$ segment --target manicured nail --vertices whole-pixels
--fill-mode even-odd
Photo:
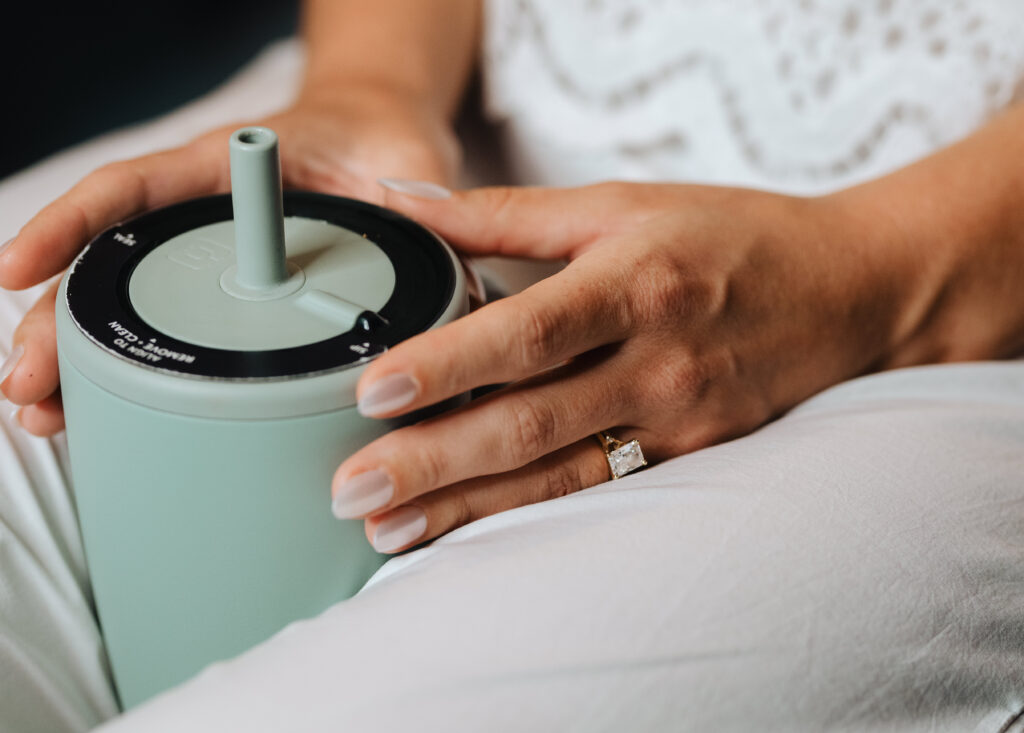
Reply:
[[[4,252],[13,242],[15,238],[13,237],[4,242],[3,244],[0,244],[0,257]]]
[[[395,511],[392,515],[378,526],[374,534],[372,544],[379,553],[390,553],[414,542],[423,535],[427,527],[427,519],[425,513],[416,506],[406,506]]]
[[[377,181],[382,186],[397,193],[425,199],[440,200],[450,198],[453,192],[445,187],[432,182],[390,178],[382,178]]]
[[[407,406],[417,397],[419,390],[417,383],[409,376],[405,374],[394,374],[379,379],[368,387],[358,401],[358,411],[365,417],[376,417]]]
[[[338,488],[332,503],[332,513],[339,519],[362,517],[386,505],[392,498],[394,490],[389,478],[383,471],[375,469],[354,476],[343,482]]]
[[[7,399],[6,395],[2,389],[2,384],[10,375],[13,372],[24,353],[24,349],[23,345],[19,344],[14,347],[9,355],[0,366],[0,397]]]

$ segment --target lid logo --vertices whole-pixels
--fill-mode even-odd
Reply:
[[[118,232],[113,235],[114,240],[128,246],[133,246],[137,244],[133,233],[129,233],[125,235]]]

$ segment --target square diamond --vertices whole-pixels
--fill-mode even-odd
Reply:
[[[633,440],[606,454],[613,477],[617,479],[637,469],[647,465],[638,441]]]

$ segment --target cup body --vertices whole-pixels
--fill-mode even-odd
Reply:
[[[335,519],[330,512],[330,483],[334,470],[347,456],[388,429],[388,424],[363,418],[353,407],[305,416],[273,419],[217,419],[176,414],[140,405],[104,389],[82,375],[61,348],[59,358],[74,490],[93,588],[110,662],[122,705],[127,708],[192,676],[212,661],[231,658],[277,632],[293,620],[307,618],[354,594],[385,560],[367,542],[361,521]],[[73,328],[64,316],[61,329]]]

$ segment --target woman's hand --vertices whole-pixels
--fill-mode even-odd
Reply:
[[[457,168],[457,142],[440,114],[378,90],[349,87],[341,97],[308,93],[290,110],[258,122],[274,129],[281,141],[283,185],[380,201],[381,190],[374,181],[381,176],[412,176],[442,183],[448,182]],[[229,191],[228,137],[241,123],[215,130],[182,147],[109,165],[95,171],[29,221],[0,256],[0,288],[24,290],[62,272],[93,237],[113,224],[142,212],[190,198]],[[56,282],[28,313],[14,334],[13,371],[0,382],[3,396],[22,408],[18,416],[24,428],[37,435],[50,435],[64,428],[59,388],[54,312]]]
[[[578,189],[482,189],[435,200],[390,193],[388,204],[430,226],[465,253],[570,259],[563,272],[446,326],[402,343],[369,366],[358,387],[360,411],[375,418],[400,415],[488,383],[513,384],[452,412],[388,434],[356,453],[339,467],[333,484],[334,510],[339,517],[366,517],[367,535],[380,552],[399,551],[480,517],[576,491],[609,479],[609,465],[593,434],[604,429],[622,441],[637,438],[649,462],[657,462],[747,433],[817,391],[893,360],[920,292],[914,287],[916,258],[897,242],[861,237],[839,198],[800,199],[745,190],[675,185],[606,184]],[[400,181],[396,190],[417,190]]]

